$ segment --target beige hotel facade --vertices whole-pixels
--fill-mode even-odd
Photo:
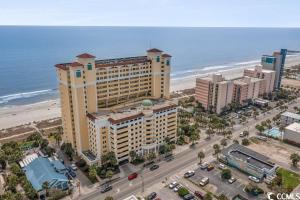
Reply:
[[[142,56],[99,60],[92,55],[85,53],[77,56],[77,59],[73,62],[59,64],[55,65],[58,79],[61,104],[63,129],[64,129],[63,141],[71,143],[77,154],[86,159],[90,164],[100,162],[103,154],[113,151],[116,155],[118,162],[129,160],[129,152],[133,150],[140,154],[146,154],[150,152],[156,152],[167,136],[173,141],[176,141],[177,119],[177,105],[169,101],[170,75],[170,70],[171,56],[162,52],[163,51],[154,48],[147,51],[146,56]]]
[[[262,66],[257,66],[254,68],[244,70],[243,77],[237,79],[231,80],[227,80],[220,74],[211,74],[210,76],[196,79],[195,97],[197,101],[201,103],[205,110],[211,110],[219,114],[223,111],[223,109],[231,103],[237,103],[241,105],[247,105],[250,100],[253,100],[265,94],[271,93],[275,88],[275,80],[276,72],[272,70],[267,70],[262,68]]]

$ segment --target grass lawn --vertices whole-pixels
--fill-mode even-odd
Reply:
[[[300,184],[300,174],[298,174],[283,168],[279,168],[277,171],[278,173],[282,175],[283,187],[286,188],[294,189],[296,187]]]

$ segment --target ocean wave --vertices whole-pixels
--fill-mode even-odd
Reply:
[[[192,77],[203,74],[206,74],[215,70],[218,70],[215,72],[219,72],[220,70],[235,69],[242,67],[242,68],[253,67],[258,64],[260,64],[260,60],[251,60],[249,61],[239,62],[235,63],[231,63],[220,65],[214,65],[204,66],[194,69],[191,70],[191,69],[183,71],[177,71],[171,74],[172,79],[180,79],[188,77]]]
[[[44,90],[41,90],[29,92],[19,93],[12,94],[8,95],[0,96],[0,104],[4,104],[9,102],[10,101],[20,99],[35,97],[36,96],[48,94],[56,90],[54,89],[48,89]]]

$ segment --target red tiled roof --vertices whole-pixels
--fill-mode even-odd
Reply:
[[[93,115],[89,113],[87,113],[89,114],[85,115],[93,121],[95,121],[96,117]]]
[[[84,54],[81,54],[75,57],[82,58],[94,58],[96,57],[92,55],[87,53],[82,53]]]
[[[78,62],[74,62],[70,64],[72,68],[73,67],[83,66],[84,65]]]
[[[109,122],[113,124],[115,124],[126,121],[140,117],[144,116],[144,114],[142,113],[138,113],[140,114],[136,114],[131,116],[126,117],[116,120],[115,120],[111,118],[108,119]]]
[[[68,70],[67,64],[68,65],[71,63],[64,63],[62,64],[56,64],[55,67],[63,70]]]
[[[162,57],[168,58],[166,57],[173,57],[171,55],[167,54],[162,54]]]
[[[162,51],[156,48],[152,48],[152,49],[147,50],[147,52],[158,53],[162,52]]]

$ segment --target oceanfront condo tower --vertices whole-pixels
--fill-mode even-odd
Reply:
[[[147,51],[147,55],[143,56],[98,60],[92,55],[85,53],[77,56],[76,62],[64,63],[55,65],[57,73],[61,103],[62,123],[64,131],[63,141],[71,143],[77,154],[83,156],[91,162],[99,161],[102,154],[110,151],[114,151],[120,161],[127,159],[129,151],[135,150],[139,153],[155,151],[162,142],[164,137],[168,137],[175,140],[177,123],[177,108],[175,104],[169,101],[170,73],[170,66],[171,56],[155,48]],[[134,144],[132,138],[136,137],[128,126],[135,120],[138,120],[138,140]],[[118,127],[127,123],[127,127],[122,130],[122,134],[118,132]]]

